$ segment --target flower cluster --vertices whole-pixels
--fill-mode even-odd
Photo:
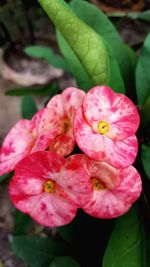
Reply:
[[[46,107],[36,113],[32,120],[20,120],[11,130],[6,137],[0,151],[0,175],[15,170],[14,175],[10,182],[9,189],[10,197],[16,208],[29,215],[39,223],[48,226],[58,226],[66,224],[72,221],[76,214],[78,208],[83,209],[88,214],[97,218],[113,218],[121,215],[125,213],[137,199],[140,196],[142,185],[140,176],[135,168],[131,165],[137,156],[138,144],[135,134],[139,125],[139,116],[136,108],[129,98],[121,94],[116,94],[109,88],[105,86],[95,86],[86,95],[82,90],[75,88],[67,88],[60,94],[53,97],[49,102]],[[81,150],[81,154],[73,154],[76,143]]]

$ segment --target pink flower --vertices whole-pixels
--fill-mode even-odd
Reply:
[[[52,127],[54,125],[53,120],[50,115],[49,108],[44,108],[36,113],[32,120],[27,120],[23,119],[17,122],[16,124],[10,131],[5,138],[0,151],[0,175],[7,173],[13,170],[18,162],[26,156],[31,153],[37,151],[44,150],[48,147],[50,142],[53,140],[57,133],[57,130]]]
[[[14,127],[10,131],[7,135],[3,143],[0,153],[0,175],[7,173],[13,170],[18,162],[26,156],[31,153],[38,151],[42,151],[48,148],[53,151],[65,156],[71,153],[75,145],[75,139],[73,133],[73,126],[72,126],[76,109],[81,105],[85,93],[79,89],[73,88],[66,88],[62,94],[53,97],[48,104],[48,107],[42,109],[36,113],[32,120],[22,120],[18,121]]]
[[[55,127],[60,129],[60,134],[55,137],[49,148],[49,150],[53,151],[60,155],[65,156],[69,155],[73,150],[75,145],[75,139],[73,129],[73,125],[75,113],[77,109],[81,106],[85,94],[82,90],[75,88],[66,88],[62,93],[62,94],[54,96],[49,102],[47,106],[53,114],[55,123]]]
[[[116,169],[108,164],[103,162],[98,162],[87,158],[87,165],[88,173],[91,178],[91,182],[93,186],[94,191],[92,196],[89,202],[88,202],[82,207],[85,212],[92,216],[99,218],[112,218],[117,217],[123,214],[129,210],[133,203],[137,200],[140,195],[142,188],[142,184],[140,176],[136,169],[132,166],[122,169]]]
[[[76,141],[81,150],[86,154],[93,159],[100,161],[104,161],[110,164],[115,167],[127,167],[133,163],[137,154],[138,144],[136,136],[134,135],[138,128],[139,124],[139,116],[136,108],[129,98],[121,94],[117,94],[113,92],[110,88],[103,86],[96,86],[89,91],[86,95],[84,99],[83,104],[78,110],[75,117],[74,129]]]
[[[83,206],[90,198],[93,191],[89,176],[84,168],[80,165],[80,157],[82,161],[82,155],[75,155],[71,156],[66,159],[52,152],[42,151],[44,152],[36,152],[21,160],[16,167],[14,176],[13,176],[9,187],[9,191],[11,199],[16,208],[29,215],[39,223],[48,226],[60,226],[69,223],[76,215],[77,208]]]

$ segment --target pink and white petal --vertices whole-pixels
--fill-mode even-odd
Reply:
[[[127,97],[123,95],[119,94],[115,94],[114,100],[113,104],[111,108],[111,112],[109,115],[110,131],[106,135],[115,140],[122,140],[134,134],[137,130],[139,126],[140,120],[138,112],[136,107],[131,100]]]
[[[9,188],[10,194],[11,195],[15,196],[16,201],[18,196],[20,200],[21,195],[36,195],[41,193],[42,191],[43,193],[43,185],[45,181],[46,180],[41,178],[43,177],[38,178],[40,177],[33,176],[33,172],[31,175],[32,175],[31,177],[27,174],[26,176],[25,170],[21,170],[21,171],[17,173],[19,174],[15,174],[12,178],[10,182]]]
[[[60,173],[57,178],[56,181],[63,189],[66,194],[70,196],[70,197],[78,206],[79,207],[88,202],[91,197],[93,190],[89,175],[82,164],[85,160],[84,158],[83,160],[82,154],[76,154],[78,155],[73,155],[67,158],[65,164],[62,168]]]
[[[98,161],[102,161],[107,163],[117,168],[127,167],[133,163],[136,157],[138,149],[138,144],[136,136],[132,136],[122,141],[114,141],[110,139],[106,136],[99,134],[93,132],[91,127],[87,124],[83,116],[82,110],[81,106],[77,112],[75,117],[74,124],[74,128],[75,138],[78,145],[81,150],[87,155],[91,158]]]
[[[68,87],[70,88],[66,88],[62,93],[62,95],[65,105],[65,106],[68,112],[72,107],[76,110],[80,107],[86,94],[85,93],[84,91],[74,87]]]
[[[129,118],[122,118],[122,120],[114,122],[115,123],[110,123],[110,128],[108,132],[107,134],[106,132],[106,136],[110,138],[115,141],[115,140],[117,141],[125,139],[132,135],[136,132],[135,130],[138,124],[137,123],[136,118],[135,117],[135,121],[133,117]]]
[[[19,194],[18,192],[23,195],[35,195],[40,193],[43,192],[44,184],[47,179],[53,179],[53,176],[60,171],[61,166],[65,160],[52,153],[44,152],[38,152],[30,155],[25,158],[21,161],[20,161],[16,167],[14,176],[12,178],[10,184],[10,193],[13,195]],[[37,166],[36,168],[34,167]]]
[[[31,152],[33,146],[35,142],[36,136],[34,130],[34,125],[31,121],[23,119],[19,121],[16,124],[10,131],[5,138],[1,148],[0,155],[0,175],[7,173],[13,170],[18,162]]]
[[[65,103],[63,98],[62,95],[63,94],[59,94],[51,98],[47,105],[47,106],[50,110],[50,111],[54,113],[54,116],[63,117],[66,115],[66,109],[65,107],[66,103]]]
[[[21,197],[22,198],[17,200],[15,196],[11,195],[11,198],[13,203],[16,207],[16,208],[25,213],[29,215],[36,221],[40,224],[53,227],[54,226],[59,226],[67,224],[72,221],[76,214],[77,209],[76,205],[71,202],[67,201],[66,199],[62,198],[55,194],[43,193],[33,196],[27,196],[25,195]]]
[[[142,181],[140,176],[137,170],[132,166],[129,167],[124,169],[121,169],[120,172],[120,183],[113,191],[114,195],[117,195],[121,200],[121,198],[127,203],[131,204],[136,201],[139,197],[141,193],[142,189]]]
[[[34,179],[50,179],[55,180],[55,174],[56,174],[61,171],[61,166],[64,164],[65,160],[64,158],[60,156],[55,153],[46,151],[39,151],[41,152],[36,152],[31,154],[18,163],[18,165],[16,166],[14,178],[20,176],[20,179],[22,179],[25,181],[30,178]]]
[[[75,146],[75,144],[76,144],[74,135],[73,130],[71,127],[66,133],[59,135],[55,138],[49,147],[49,150],[54,152],[62,156],[66,156],[70,154],[73,150]]]
[[[109,118],[109,110],[110,110],[114,100],[115,94],[109,87],[103,86],[96,86],[92,88],[86,95],[83,102],[83,111],[85,118],[87,121],[89,125],[91,125],[96,121],[105,120],[109,122],[110,121],[106,118]]]
[[[35,125],[37,133],[37,137],[36,141],[32,150],[32,152],[41,151],[47,149],[57,135],[61,134],[62,131],[61,118],[54,113],[56,112],[51,111],[47,108],[44,108],[35,114],[35,115],[32,120]]]
[[[32,120],[36,128],[38,135],[38,136],[47,135],[55,130],[55,131],[58,135],[61,131],[60,122],[60,117],[58,116],[56,116],[55,112],[50,111],[48,108],[44,108],[42,109],[36,113]]]
[[[117,168],[124,168],[129,166],[133,164],[136,158],[138,150],[138,141],[135,135],[133,135],[124,140],[120,141],[113,141],[106,137],[105,142],[105,148],[107,160],[106,162],[111,165]]]
[[[105,161],[106,157],[104,140],[104,136],[94,133],[92,129],[86,122],[83,116],[82,109],[82,107],[81,107],[77,110],[74,122],[74,131],[75,137],[77,144],[82,151],[91,158],[100,161]]]
[[[98,190],[94,190],[93,196],[89,202],[88,204],[83,207],[84,211],[93,216],[99,218],[114,218],[123,215],[132,205],[139,197],[141,193],[142,187],[141,179],[140,176],[134,167],[130,166],[130,167],[120,170],[120,184],[113,189],[111,190],[107,189],[99,191]]]
[[[111,191],[105,190],[97,191],[95,190],[92,198],[91,199],[91,200],[86,206],[82,207],[85,212],[94,217],[98,218],[102,218],[106,219],[113,218],[117,217],[128,211],[131,206],[131,204],[125,203],[122,200],[118,199],[117,198]]]
[[[100,162],[93,160],[89,158],[87,166],[88,167],[88,171],[91,178],[92,177],[99,178],[100,180],[107,188],[112,189],[115,187],[120,183],[120,179],[121,179],[119,174],[120,172],[120,170],[115,168],[108,164],[104,162]]]

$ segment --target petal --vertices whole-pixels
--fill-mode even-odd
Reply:
[[[48,226],[58,226],[66,224],[70,222],[74,217],[76,213],[77,208],[77,204],[73,200],[63,189],[58,182],[62,179],[61,172],[65,162],[64,158],[54,153],[50,152],[37,152],[30,155],[17,164],[17,168],[16,166],[15,174],[12,178],[9,187],[9,191],[12,201],[17,208],[23,212],[27,213],[34,219],[41,224]],[[53,193],[48,193],[43,191],[43,183],[48,179],[53,179],[56,183],[56,191]],[[34,167],[36,163],[37,168]]]
[[[55,114],[55,115],[59,115],[59,117],[69,116],[70,109],[74,108],[73,109],[75,110],[81,105],[84,97],[86,95],[85,92],[77,88],[72,87],[68,87],[70,88],[66,88],[61,94],[55,96],[48,102],[47,107],[52,110]]]
[[[20,199],[19,197],[17,198],[14,194],[13,196],[10,189],[10,191],[11,199],[16,208],[25,213],[29,215],[36,221],[40,224],[53,227],[54,226],[59,226],[67,224],[72,221],[76,214],[77,208],[72,202],[66,201],[67,200],[54,194],[42,193],[34,196],[30,196],[22,195]]]
[[[64,103],[62,96],[62,94],[59,94],[51,98],[47,105],[47,106],[51,111],[52,112],[54,113],[54,116],[64,117],[62,116],[66,115],[65,109],[65,105],[63,105],[67,103]]]
[[[57,182],[63,189],[67,194],[78,206],[79,207],[87,202],[90,198],[93,191],[89,175],[88,174],[83,165],[85,164],[85,159],[84,155],[77,154],[71,156],[67,158],[65,164],[61,170],[61,171],[56,180]]]
[[[16,123],[16,124],[9,132],[4,140],[0,153],[0,175],[7,173],[13,170],[17,163],[23,158],[31,152],[32,147],[34,144],[36,137],[35,133],[34,132],[34,125],[31,121],[27,120],[21,120]]]
[[[93,126],[93,129],[97,129],[98,121],[105,121],[109,123],[110,129],[106,135],[110,138],[114,140],[122,140],[134,134],[137,130],[139,126],[140,118],[139,120],[139,115],[135,106],[131,100],[127,97],[121,94],[117,94],[113,92],[111,88],[106,87],[102,86],[96,86],[89,91],[84,99],[83,106],[84,115],[88,123]]]
[[[120,216],[129,210],[129,209],[133,203],[137,200],[140,195],[142,187],[141,180],[141,179],[138,173],[134,167],[130,166],[130,167],[121,170],[119,176],[120,174],[120,184],[113,189],[112,190],[108,189],[97,191],[99,190],[94,190],[93,196],[88,204],[83,207],[84,211],[93,216],[99,218],[114,218]]]
[[[41,152],[36,152],[29,155],[17,164],[15,171],[15,174],[14,179],[20,176],[20,180],[21,179],[26,182],[25,180],[29,178],[46,179],[53,179],[55,178],[55,174],[59,173],[62,165],[64,164],[65,160],[64,158],[52,152],[44,151],[39,151]]]
[[[54,179],[55,174],[59,172],[63,163],[65,162],[64,158],[61,157],[49,152],[38,152],[31,154],[19,162],[15,170],[15,174],[12,179],[13,181],[11,185],[11,191],[14,195],[17,187],[18,189],[16,190],[20,191],[20,193],[28,195],[35,195],[42,192],[43,190],[43,185],[47,178],[48,179]],[[34,167],[37,166],[37,168]]]
[[[109,114],[110,130],[106,135],[115,140],[121,140],[126,138],[134,134],[137,130],[139,126],[140,120],[140,118],[136,107],[129,98],[123,95],[119,94],[115,94],[115,96],[113,104],[110,111],[111,111],[110,116]]]
[[[75,145],[75,139],[72,127],[67,131],[67,132],[56,137],[52,143],[49,148],[49,150],[54,152],[62,156],[66,156],[70,154],[73,150]]]
[[[73,126],[72,126],[76,109],[81,105],[83,98],[85,94],[82,90],[72,87],[65,89],[62,93],[62,94],[55,96],[50,100],[47,106],[50,111],[53,115],[56,122],[54,130],[58,129],[58,133],[49,145],[49,150],[57,153],[63,156],[67,156],[68,155],[73,151],[75,144],[75,140],[73,132]],[[65,125],[66,121],[69,121],[69,129],[66,130]]]
[[[32,152],[41,151],[47,149],[49,145],[53,142],[54,138],[61,133],[62,126],[59,124],[61,123],[60,118],[59,116],[55,114],[56,113],[52,111],[47,108],[44,108],[42,109],[36,113],[32,120],[33,124],[34,123],[37,134],[37,138],[33,148],[32,147]]]
[[[113,193],[118,195],[120,199],[123,198],[126,202],[127,203],[131,204],[136,201],[139,197],[141,193],[142,187],[142,181],[140,176],[136,169],[132,166],[129,167],[124,169],[121,169],[120,172],[120,178],[121,182],[113,191]]]
[[[135,135],[133,135],[122,141],[113,141],[108,138],[107,137],[105,144],[107,153],[106,151],[106,153],[108,158],[107,163],[117,168],[122,168],[127,167],[133,164],[136,158],[138,150],[138,141]]]
[[[83,99],[85,96],[86,95],[84,91],[77,88],[72,87],[68,87],[70,88],[66,88],[62,93],[62,96],[67,109],[69,111],[72,106],[75,110],[77,110],[79,106],[80,107],[83,101]]]
[[[108,117],[109,119],[109,110],[110,110],[113,103],[115,94],[114,93],[109,87],[103,86],[96,86],[92,88],[86,95],[83,102],[83,109],[84,115],[89,125],[92,125],[94,121],[107,120]]]
[[[118,168],[130,166],[134,161],[136,157],[138,148],[138,143],[136,138],[134,135],[122,141],[114,141],[110,139],[106,136],[100,134],[94,133],[92,129],[86,122],[86,121],[83,116],[82,109],[83,108],[79,108],[76,114],[74,122],[74,128],[75,138],[78,145],[81,150],[87,155],[91,158],[98,161],[102,161],[106,162],[111,165]]]
[[[120,170],[115,168],[108,164],[104,162],[100,162],[93,160],[89,158],[87,166],[90,177],[94,177],[100,179],[100,180],[107,188],[112,189],[117,186],[120,182],[120,175],[119,177]]]

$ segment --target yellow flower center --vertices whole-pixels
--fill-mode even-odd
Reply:
[[[100,190],[98,191],[103,190],[106,188],[105,186],[98,178],[92,177],[91,179],[94,190]]]
[[[109,124],[105,121],[99,121],[98,123],[98,127],[97,125],[99,133],[103,135],[104,135],[108,132],[110,128]]]
[[[44,183],[44,192],[50,193],[54,193],[55,191],[55,182],[51,180],[48,180],[48,181]]]

